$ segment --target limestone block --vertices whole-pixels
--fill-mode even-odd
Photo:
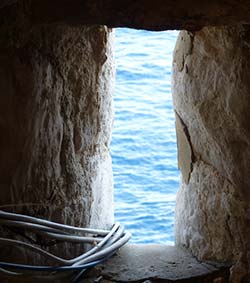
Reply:
[[[233,0],[200,1],[186,0],[154,0],[156,1],[148,0],[127,1],[107,0],[103,1],[97,0],[32,0],[28,1],[16,0],[1,0],[0,5],[5,14],[9,6],[14,3],[21,5],[29,6],[29,11],[33,24],[53,24],[58,22],[76,25],[83,25],[98,24],[107,25],[110,27],[126,27],[153,30],[185,29],[190,30],[198,30],[205,26],[212,26],[233,25],[241,23],[250,23],[250,2],[247,0],[241,0],[237,1]]]
[[[219,265],[212,263],[200,262],[187,251],[178,247],[156,244],[142,244],[138,245],[132,244],[128,244],[120,249],[118,253],[104,264],[100,269],[99,273],[93,274],[96,276],[106,278],[113,282],[167,282],[171,283],[176,282],[191,282],[195,283],[202,282],[212,282],[218,278],[227,280],[229,267],[225,265]]]
[[[201,259],[231,260],[241,265],[241,278],[245,277],[250,268],[249,254],[250,248],[250,184],[249,180],[250,166],[250,126],[249,122],[250,96],[250,81],[248,77],[250,69],[249,26],[234,26],[236,27],[206,28],[194,33],[181,32],[176,46],[173,67],[173,97],[175,110],[180,117],[189,134],[189,142],[194,154],[194,159],[190,159],[192,170],[188,184],[183,181],[177,198],[175,231],[177,244],[186,246],[197,256]],[[192,50],[188,54],[183,46],[192,40]],[[183,68],[179,68],[180,64],[183,64]]]
[[[6,26],[1,26],[0,31],[4,36],[0,48],[0,205],[4,208],[73,225],[101,227],[105,228],[113,223],[113,190],[111,160],[109,150],[113,117],[112,93],[114,74],[114,68],[112,50],[113,32],[103,26],[73,27],[61,25],[33,27],[29,24],[28,17],[23,11],[13,13],[13,18],[6,19]],[[58,254],[67,254],[67,249],[60,249]]]
[[[186,128],[179,116],[177,114],[175,115],[176,119],[176,133],[177,137],[178,157],[178,166],[182,173],[183,181],[187,184],[188,184],[190,177],[190,175],[193,169],[193,152],[190,140],[189,133],[188,133]]]

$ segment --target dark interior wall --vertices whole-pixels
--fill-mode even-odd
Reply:
[[[104,27],[82,26],[90,24],[103,24],[113,27],[124,27],[143,28],[152,30],[175,29],[200,30],[203,26],[220,25],[234,25],[250,23],[250,1],[178,1],[134,1],[26,0],[1,2],[0,15],[0,64],[1,82],[0,125],[1,134],[0,145],[2,149],[0,164],[1,172],[1,187],[0,196],[1,204],[30,202],[43,203],[42,207],[26,207],[24,211],[72,224],[97,225],[112,222],[112,212],[109,205],[112,201],[112,187],[111,164],[108,149],[112,119],[111,87],[109,82],[113,80],[113,67],[110,61],[112,57],[110,42],[110,31]],[[218,39],[218,33],[208,29],[197,33],[193,46],[193,35],[189,33],[191,45],[186,50],[183,42],[181,46],[181,74],[178,83],[181,91],[175,95],[184,99],[190,98],[192,108],[201,98],[205,101],[208,87],[204,86],[204,81],[214,88],[219,81],[221,87],[228,85],[225,94],[232,93],[230,106],[237,117],[229,121],[225,120],[224,129],[215,131],[213,127],[219,121],[209,114],[208,108],[217,113],[225,111],[223,103],[218,111],[215,102],[219,94],[212,94],[208,104],[202,103],[202,111],[198,110],[198,120],[183,117],[183,113],[192,113],[188,107],[178,112],[183,122],[192,128],[197,152],[196,161],[201,154],[203,159],[189,167],[188,188],[184,188],[179,203],[179,232],[186,227],[190,234],[181,234],[177,242],[185,245],[201,258],[233,259],[238,262],[234,273],[236,282],[247,274],[249,267],[249,243],[248,238],[249,216],[249,200],[243,196],[248,192],[248,164],[249,140],[241,142],[247,150],[245,156],[241,151],[237,154],[239,137],[235,137],[229,150],[221,144],[204,151],[203,147],[209,139],[213,141],[222,135],[221,140],[229,147],[226,135],[233,137],[235,128],[245,134],[249,132],[248,114],[249,96],[248,80],[249,50],[239,51],[237,41],[227,44],[231,40],[240,35],[240,29],[233,34],[226,30]],[[203,122],[204,126],[213,117],[208,129],[211,136],[203,135],[202,145],[199,138],[201,129],[197,128],[197,121]],[[232,58],[235,54],[234,48],[241,59],[234,62],[235,69],[240,61],[242,69],[234,77],[230,72]],[[190,66],[184,64],[187,57],[193,60],[193,71],[203,75],[202,79],[191,77]],[[237,248],[230,255],[230,247],[225,247],[226,253],[224,258],[223,248],[215,248],[223,241],[223,246],[237,244]],[[215,77],[215,66],[219,71],[222,65],[225,74]],[[223,212],[223,217],[216,222],[218,211]],[[217,148],[222,148],[221,156],[216,154]],[[240,158],[242,167],[237,165],[237,155]],[[215,227],[219,223],[225,226],[219,230]],[[234,167],[226,168],[229,160]],[[239,95],[244,87],[244,99]],[[241,106],[236,109],[237,101],[241,101]],[[231,57],[225,51],[230,47]],[[245,32],[244,36],[248,39],[249,33]],[[105,215],[104,219],[97,219],[101,215]],[[210,181],[214,174],[218,177]],[[192,54],[194,45],[197,49]],[[230,159],[230,152],[235,149]],[[201,65],[200,55],[204,61]],[[202,191],[204,185],[206,190]]]
[[[238,23],[250,23],[250,2],[247,0],[241,0],[237,1],[231,0],[213,0],[209,1],[187,0],[139,0],[135,1],[131,0],[124,0],[120,1],[114,0],[56,0],[52,1],[48,0],[3,0],[0,7],[7,9],[13,2],[25,6],[28,10],[33,24],[50,24],[60,22],[77,25],[90,24],[97,24],[106,25],[110,27],[126,27],[156,30],[178,29],[197,30],[204,26],[213,25],[230,25]]]
[[[105,27],[96,26],[86,27],[71,27],[64,25],[34,27],[29,20],[29,13],[23,6],[8,6],[9,13],[0,17],[0,171],[0,206],[8,210],[12,210],[78,226],[92,226],[104,228],[113,223],[113,194],[111,162],[109,151],[113,113],[111,92],[114,73],[111,43],[113,37],[112,32]],[[67,249],[59,249],[60,254],[67,254]],[[1,247],[0,254],[4,253]]]

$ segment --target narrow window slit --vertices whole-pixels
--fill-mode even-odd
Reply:
[[[174,234],[173,230],[174,222],[175,198],[179,183],[179,172],[177,166],[177,151],[175,127],[175,120],[172,102],[171,87],[171,77],[172,55],[178,33],[177,31],[153,32],[129,29],[116,29],[115,55],[116,59],[116,84],[114,97],[115,115],[111,149],[112,155],[115,193],[115,215],[116,221],[121,221],[132,234],[131,243],[155,243],[174,244]]]

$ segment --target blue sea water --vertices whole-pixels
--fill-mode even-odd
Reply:
[[[115,55],[116,59],[116,84],[114,96],[115,116],[111,147],[113,167],[115,194],[115,219],[125,225],[126,229],[132,233],[131,243],[157,243],[174,244],[173,228],[176,192],[179,186],[179,172],[177,168],[177,152],[175,126],[171,90],[171,75],[172,55],[178,33],[177,31],[151,32],[142,30],[122,29],[116,29]]]

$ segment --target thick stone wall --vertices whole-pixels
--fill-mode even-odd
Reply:
[[[105,228],[113,223],[113,191],[111,161],[109,150],[113,115],[112,102],[112,91],[114,72],[112,49],[113,32],[102,26],[76,27],[69,27],[61,25],[33,27],[29,22],[28,12],[16,8],[5,17],[0,27],[0,181],[0,207],[10,210],[29,214],[73,225],[101,227]],[[60,254],[68,253],[61,248]]]
[[[113,27],[122,26],[155,30],[177,29],[199,30],[202,26],[250,23],[249,1],[212,1],[205,3],[198,1],[125,1],[122,5],[116,1],[46,0],[4,0],[0,5],[0,195],[0,205],[6,208],[74,225],[104,227],[113,221],[111,164],[109,147],[112,118],[112,106],[111,95],[113,72],[111,43],[112,35],[107,28],[95,26],[83,27],[84,24],[106,24]],[[249,170],[250,156],[249,98],[250,82],[248,76],[250,68],[250,31],[248,26],[207,28],[195,33],[181,32],[175,52],[173,86],[180,168],[184,178],[177,198],[176,217],[176,243],[187,247],[197,258],[234,262],[231,278],[233,282],[248,282],[250,265],[250,206]],[[59,254],[72,256],[71,249],[59,249]],[[24,256],[17,248],[15,260]],[[5,250],[1,248],[1,259]],[[32,239],[39,244],[40,239]]]
[[[182,31],[179,36],[174,54],[173,71],[173,97],[177,120],[177,133],[179,157],[179,166],[183,175],[181,187],[177,197],[175,231],[177,245],[184,245],[196,256],[200,259],[205,260],[231,261],[236,263],[232,269],[232,282],[247,282],[250,278],[250,184],[249,180],[250,166],[250,94],[250,82],[249,78],[250,66],[250,47],[249,34],[250,30],[248,26],[239,26],[237,27],[205,28],[198,32],[193,33]]]
[[[125,0],[121,1],[113,0],[107,0],[103,1],[97,0],[7,0],[1,0],[0,5],[0,11],[2,8],[4,14],[9,7],[15,3],[28,7],[30,16],[33,24],[51,24],[59,22],[76,25],[97,24],[106,25],[110,27],[126,27],[142,29],[157,30],[177,29],[180,30],[198,30],[205,26],[210,26],[233,25],[241,23],[250,23],[250,2],[247,0],[212,0],[208,1],[180,0],[136,0]]]

